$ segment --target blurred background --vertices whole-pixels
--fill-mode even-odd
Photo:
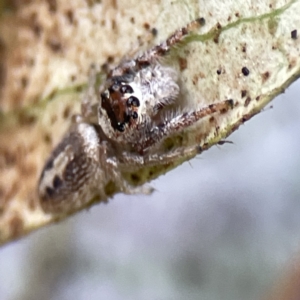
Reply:
[[[265,110],[244,125],[227,139],[234,143],[215,147],[156,180],[151,183],[157,192],[150,196],[132,196],[118,195],[107,204],[98,205],[63,222],[38,231],[25,238],[0,248],[0,299],[8,300],[63,299],[204,299],[212,300],[219,299],[263,299],[276,282],[300,255],[300,160],[299,156],[300,140],[300,85],[299,80],[272,103],[272,107]]]

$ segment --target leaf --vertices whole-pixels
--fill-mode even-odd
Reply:
[[[298,77],[300,72],[300,38],[296,35],[300,28],[300,1],[276,1],[273,5],[266,1],[253,4],[243,1],[224,2],[220,1],[189,1],[145,3],[138,1],[106,1],[92,3],[79,0],[71,3],[44,1],[35,1],[16,7],[14,11],[2,15],[0,26],[0,105],[1,109],[0,120],[0,244],[19,237],[33,230],[68,216],[47,214],[41,209],[36,189],[41,170],[51,150],[60,140],[71,124],[71,115],[80,112],[80,98],[87,82],[88,72],[92,62],[100,65],[117,64],[123,56],[130,56],[162,41],[175,31],[196,18],[203,17],[203,26],[172,51],[168,61],[179,66],[181,91],[180,105],[189,110],[233,98],[235,105],[233,109],[203,120],[187,130],[166,141],[164,147],[187,147],[198,144],[202,152],[221,141],[246,121],[256,114]],[[155,178],[196,155],[195,151],[186,154],[165,165],[148,168],[143,166],[137,171],[124,174],[127,179],[141,178],[135,183],[141,184]]]

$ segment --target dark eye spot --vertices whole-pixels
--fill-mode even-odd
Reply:
[[[106,91],[102,93],[101,92],[101,96],[102,100],[109,99],[109,93],[110,92]]]
[[[132,96],[130,97],[129,98],[127,102],[128,106],[130,106],[139,107],[140,105],[140,101],[138,100],[139,99],[133,96]]]
[[[123,124],[131,122],[130,121],[130,115],[125,113],[124,116],[124,120]]]
[[[118,91],[120,88],[120,84],[118,82],[114,82],[109,88],[109,91],[112,93]]]
[[[132,114],[132,118],[135,119],[139,118],[138,117],[138,113],[134,111]]]
[[[127,101],[126,103],[128,107],[132,106],[132,97],[130,97]]]
[[[125,94],[126,93],[130,93],[130,94],[134,92],[131,86],[129,85],[122,85],[120,89],[121,93]]]
[[[117,130],[121,132],[124,132],[125,128],[125,124],[123,123],[118,123],[117,126]]]

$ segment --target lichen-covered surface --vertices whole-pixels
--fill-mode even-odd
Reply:
[[[171,60],[180,67],[180,83],[182,91],[181,105],[190,108],[206,105],[226,99],[233,99],[236,103],[234,109],[225,114],[204,120],[169,143],[181,146],[197,144],[204,150],[228,135],[260,110],[300,75],[300,39],[295,32],[300,34],[300,1],[234,1],[227,4],[220,1],[179,2],[157,1],[146,2],[134,1],[106,1],[98,2],[78,0],[73,2],[55,1],[22,1],[11,11],[3,13],[0,23],[0,208],[0,243],[19,237],[34,229],[56,220],[55,216],[42,212],[36,192],[37,181],[44,163],[51,150],[59,141],[70,125],[72,115],[80,112],[80,96],[86,85],[90,64],[116,64],[124,55],[129,56],[163,40],[170,34],[199,16],[205,19],[205,25],[171,53]],[[145,180],[156,177],[165,171],[165,167],[152,168],[150,173],[141,166],[140,175]],[[174,167],[189,157],[183,157],[167,168]]]

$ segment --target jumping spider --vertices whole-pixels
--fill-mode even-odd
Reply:
[[[54,151],[44,167],[39,183],[38,191],[43,209],[48,212],[65,213],[79,208],[87,204],[95,197],[105,200],[116,190],[131,194],[137,190],[123,178],[122,171],[144,166],[165,164],[175,159],[184,152],[197,154],[197,147],[186,149],[157,150],[166,138],[182,131],[204,117],[219,112],[224,112],[233,106],[233,100],[227,100],[191,111],[185,111],[172,109],[172,105],[179,99],[180,89],[177,69],[161,64],[160,59],[168,54],[171,48],[200,26],[204,20],[200,19],[190,23],[185,27],[177,31],[164,42],[130,60],[124,60],[108,74],[104,84],[95,88],[95,76],[93,76],[87,94],[82,103],[82,112],[68,133]]]

